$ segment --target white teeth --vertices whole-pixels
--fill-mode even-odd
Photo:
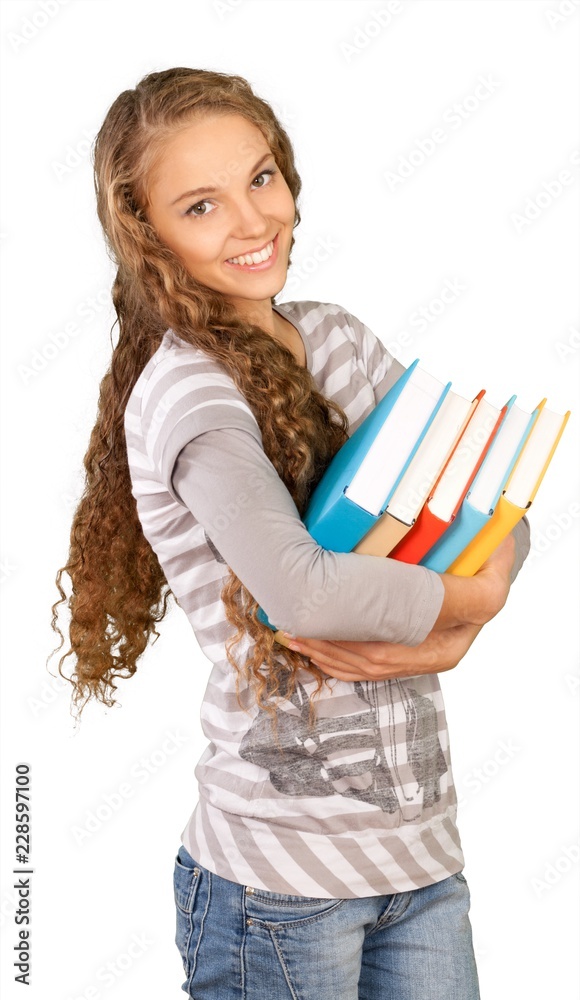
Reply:
[[[236,257],[228,259],[228,262],[241,265],[247,264],[249,265],[256,264],[269,259],[273,252],[273,242],[269,242],[261,251],[251,254],[247,254],[240,257]]]

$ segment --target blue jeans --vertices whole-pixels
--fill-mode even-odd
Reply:
[[[176,943],[182,958],[186,979],[181,988],[194,1000],[480,1000],[469,916],[470,894],[466,879],[461,872],[426,887],[396,894],[348,899],[309,898],[262,891],[223,879],[197,864],[181,844],[174,864],[174,891],[176,907]]]

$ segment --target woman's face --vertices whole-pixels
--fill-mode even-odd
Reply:
[[[293,197],[266,140],[258,128],[238,114],[202,118],[177,133],[166,145],[149,181],[149,202],[145,209],[147,217],[162,241],[181,258],[189,273],[201,283],[224,294],[242,312],[250,312],[253,303],[269,301],[285,285],[295,212]],[[264,261],[249,263],[245,255],[263,250]]]

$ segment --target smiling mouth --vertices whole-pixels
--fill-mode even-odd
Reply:
[[[260,264],[268,260],[272,255],[274,251],[274,247],[277,237],[273,240],[265,244],[260,250],[250,253],[227,259],[227,263],[243,266],[250,266]]]

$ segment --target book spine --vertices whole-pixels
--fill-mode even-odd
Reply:
[[[456,518],[422,560],[420,564],[439,573],[444,573],[468,544],[482,529],[488,521],[488,516],[474,509],[466,498]]]
[[[493,515],[484,527],[449,566],[447,570],[451,575],[466,576],[472,576],[478,571],[486,560],[526,513],[529,508],[522,508],[510,503],[503,495],[499,500]]]
[[[411,530],[405,536],[401,542],[392,550],[390,557],[410,564],[418,564],[447,528],[447,523],[433,515],[427,506],[424,506]]]

